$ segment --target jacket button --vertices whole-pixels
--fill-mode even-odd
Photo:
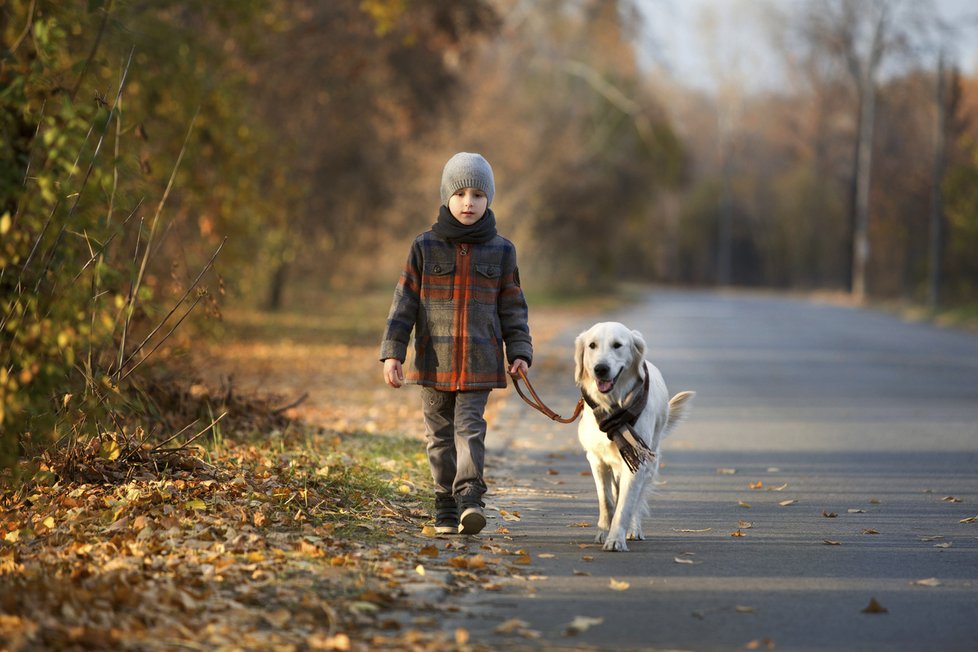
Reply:
[[[441,271],[441,266],[439,265],[435,265],[433,268],[433,272],[438,273],[442,272]]]

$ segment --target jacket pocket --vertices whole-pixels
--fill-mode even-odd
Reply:
[[[473,266],[476,272],[473,276],[473,299],[478,302],[486,304],[496,304],[498,298],[500,287],[500,278],[501,270],[499,265],[487,263],[477,263]]]
[[[453,290],[455,266],[454,261],[431,261],[424,264],[421,287],[421,299],[427,301],[451,301],[453,297]]]

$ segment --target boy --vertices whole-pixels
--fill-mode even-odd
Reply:
[[[422,400],[429,464],[434,482],[436,502],[436,533],[477,534],[486,525],[482,497],[487,488],[483,478],[486,426],[484,412],[491,388],[506,388],[503,343],[511,376],[527,370],[532,361],[532,344],[528,326],[527,307],[520,285],[514,244],[497,234],[494,214],[489,208],[495,191],[492,168],[482,155],[462,152],[453,156],[444,167],[440,187],[442,203],[437,220],[431,229],[416,238],[396,288],[381,349],[385,381],[396,389],[404,383],[403,365],[412,328],[414,332],[414,369],[408,373],[408,381],[422,386]]]

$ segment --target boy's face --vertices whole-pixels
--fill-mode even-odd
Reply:
[[[483,217],[487,209],[488,199],[485,193],[475,188],[464,188],[457,191],[449,198],[448,207],[454,218],[462,224],[468,226],[473,224]]]

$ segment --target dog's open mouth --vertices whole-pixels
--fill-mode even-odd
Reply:
[[[623,369],[618,372],[615,377],[607,380],[601,379],[596,379],[596,383],[598,391],[603,394],[610,392],[613,388],[616,382],[620,376],[623,370]]]

